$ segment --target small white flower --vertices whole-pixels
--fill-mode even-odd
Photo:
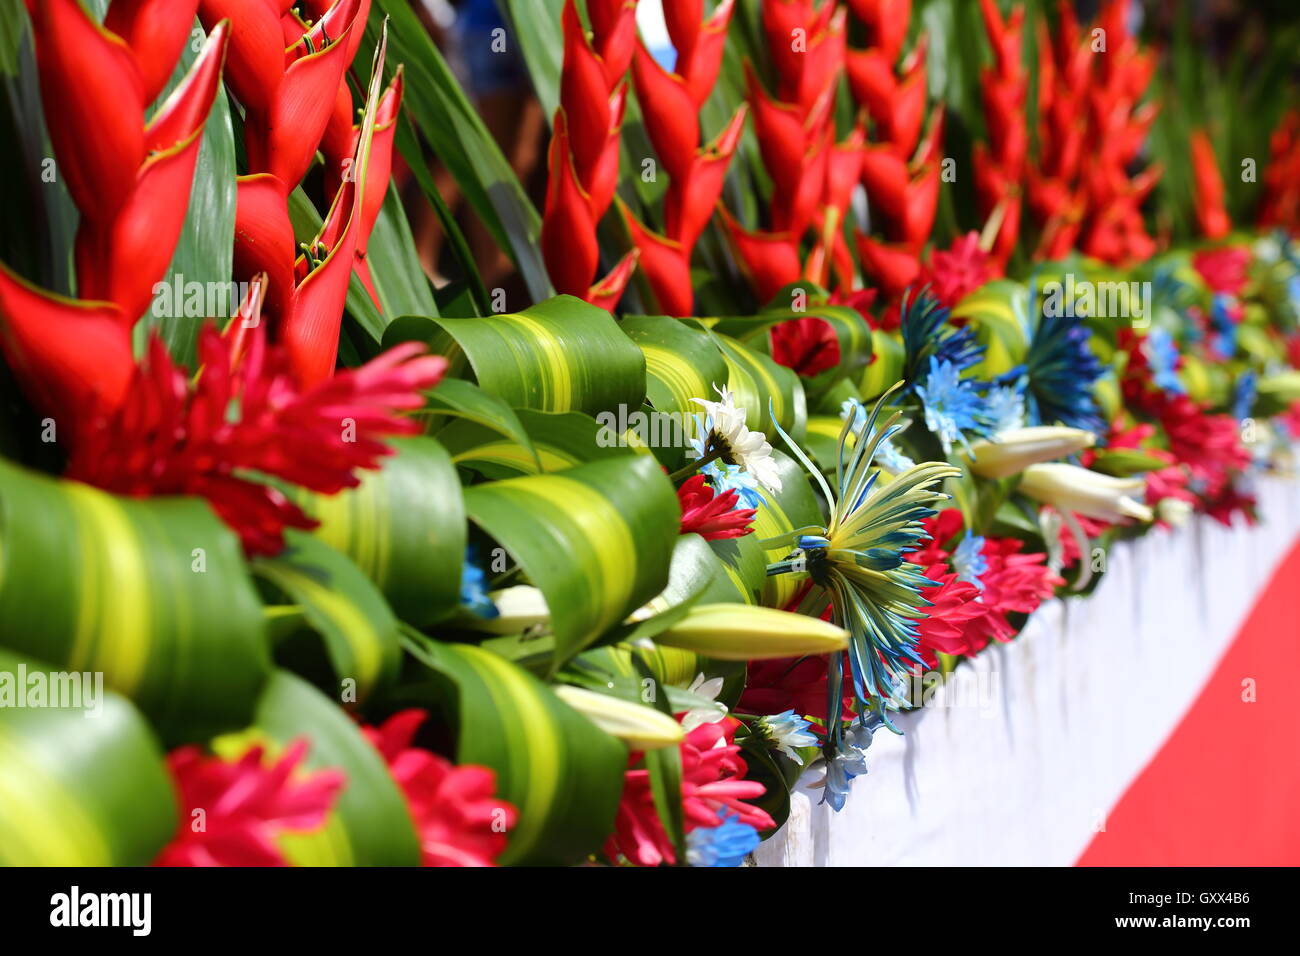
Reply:
[[[727,706],[716,702],[716,698],[723,688],[725,680],[720,677],[709,679],[701,672],[696,677],[686,690],[696,696],[715,701],[713,707],[698,707],[687,712],[681,720],[682,729],[687,733],[704,724],[717,722],[727,715]]]
[[[746,423],[746,408],[736,408],[734,394],[725,388],[714,386],[721,400],[716,402],[698,398],[691,399],[706,410],[708,434],[703,444],[704,454],[717,449],[723,462],[741,467],[769,490],[780,492],[782,486],[776,461],[772,456],[772,447],[763,433],[749,430]]]

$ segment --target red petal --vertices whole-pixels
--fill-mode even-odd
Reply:
[[[343,72],[348,65],[347,50],[351,30],[362,28],[355,18],[359,10],[359,0],[340,0],[332,9],[346,26],[324,50],[302,56],[293,62],[284,73],[264,124],[249,126],[247,140],[249,169],[253,172],[270,172],[291,188],[297,185],[309,167],[329,121]]]
[[[679,242],[688,250],[692,248],[711,217],[723,187],[726,171],[743,130],[747,109],[746,104],[741,104],[730,121],[714,142],[699,152],[685,177],[671,182],[665,201],[665,231],[667,236]]]
[[[779,102],[769,97],[751,66],[746,63],[749,95],[748,99],[753,112],[755,129],[765,167],[774,184],[774,189],[777,194],[792,192],[798,187],[807,145],[807,136],[804,129],[804,118],[795,106]]]
[[[678,54],[675,72],[682,76],[697,106],[703,106],[714,86],[718,75],[724,50],[728,27],[734,6],[734,0],[723,0],[707,23],[701,26],[697,19],[686,46],[679,42],[670,23],[669,30]],[[668,4],[678,16],[684,16],[683,11],[693,8],[695,17],[700,16],[700,4],[696,3]]]
[[[586,297],[587,302],[612,312],[624,291],[635,269],[640,255],[639,250],[634,249],[628,252],[601,281],[591,287]]]
[[[633,58],[632,73],[647,132],[663,167],[674,179],[688,175],[699,140],[698,108],[684,80],[675,74],[666,72],[642,46],[638,44]]]
[[[593,178],[593,170],[602,155],[608,140],[611,126],[610,99],[611,92],[601,62],[589,43],[572,0],[566,0],[562,18],[564,37],[564,58],[560,88],[560,101],[566,115],[568,135],[572,143],[572,158],[579,181],[585,190],[590,191]]]
[[[83,302],[55,297],[34,287],[0,264],[0,344],[11,370],[37,409],[56,418],[57,425],[71,431],[89,424],[98,415],[115,409],[123,400],[135,369],[129,328],[116,305],[100,302]]]
[[[144,85],[132,53],[120,39],[91,20],[77,0],[35,0],[29,3],[44,112],[60,174],[84,217],[103,223],[120,209],[135,186],[137,172],[146,155],[143,130],[145,100]]]
[[[104,25],[124,40],[134,55],[143,83],[144,101],[151,102],[157,98],[171,76],[189,37],[198,6],[198,0],[113,0],[104,18]]]
[[[761,303],[766,304],[779,290],[800,278],[802,269],[798,243],[787,234],[752,232],[741,227],[723,207],[723,221]]]
[[[223,19],[229,19],[233,27],[225,79],[245,109],[259,116],[268,115],[283,77],[285,67],[284,44],[278,13],[267,0],[200,0],[198,16],[205,29],[210,31]]]
[[[663,315],[686,316],[691,314],[693,302],[688,253],[678,243],[650,231],[636,220],[620,199],[618,206],[628,228],[634,245],[639,252],[639,263],[650,284]]]
[[[566,115],[560,107],[556,112],[548,161],[548,188],[539,241],[551,280],[558,292],[583,297],[587,294],[600,257],[593,224],[588,206],[588,198],[581,188],[572,162]]]
[[[876,241],[867,236],[860,234],[856,237],[863,270],[869,274],[883,290],[887,298],[893,298],[901,294],[920,274],[920,262],[916,255],[906,248]]]
[[[591,24],[595,48],[601,59],[607,87],[614,87],[627,72],[637,40],[635,14],[636,0],[588,0],[586,7]]]
[[[248,281],[261,272],[267,275],[266,310],[269,315],[280,318],[288,317],[294,285],[295,242],[293,228],[288,216],[284,183],[265,173],[238,178],[234,244],[234,274],[240,281]]]

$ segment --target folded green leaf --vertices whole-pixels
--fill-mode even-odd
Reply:
[[[102,671],[106,684],[135,701],[170,741],[200,738],[246,724],[271,665],[260,603],[235,536],[218,520],[204,501],[190,498],[127,499],[111,495],[80,483],[47,478],[0,460],[0,644],[75,671]]]
[[[159,744],[146,722],[128,701],[107,691],[94,709],[23,708],[5,697],[6,693],[27,693],[36,672],[45,680],[56,667],[0,650],[0,866],[147,866],[174,834],[177,826],[176,801]],[[21,673],[26,687],[17,685]]]

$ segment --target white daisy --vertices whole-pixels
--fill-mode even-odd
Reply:
[[[707,414],[706,425],[708,432],[703,444],[703,454],[717,453],[716,457],[725,463],[741,467],[768,489],[779,492],[782,488],[778,467],[772,455],[772,447],[763,433],[749,430],[746,423],[746,409],[736,407],[733,393],[725,388],[714,386],[721,400],[716,402],[698,398],[691,400],[703,407]]]

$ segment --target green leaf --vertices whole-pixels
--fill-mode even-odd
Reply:
[[[348,556],[378,587],[399,618],[420,627],[441,619],[455,609],[460,595],[460,571],[466,548],[466,524],[460,484],[450,457],[437,440],[422,436],[388,439],[395,452],[378,471],[363,471],[360,486],[329,497],[299,490],[292,492],[303,508],[321,522],[314,533],[332,547]]]
[[[128,499],[111,495],[80,483],[49,478],[0,462],[0,644],[74,670],[103,671],[107,685],[135,701],[170,741],[200,738],[246,724],[270,665],[260,601],[245,567],[237,539],[199,498]]]
[[[461,763],[486,765],[495,771],[497,794],[519,811],[501,863],[555,864],[574,863],[598,849],[611,831],[622,788],[628,753],[622,743],[601,731],[559,699],[532,675],[494,654],[476,646],[442,644],[414,633],[408,634],[407,651],[428,670],[425,683],[409,685],[407,693],[414,701],[427,701],[442,707],[458,728],[456,759]]]
[[[801,439],[806,426],[807,411],[805,394],[801,381],[793,371],[776,363],[772,359],[725,335],[712,333],[728,367],[728,387],[735,395],[736,406],[747,410],[747,427],[764,432],[771,441],[777,437],[772,415],[785,431],[797,440]]]
[[[145,721],[130,703],[117,694],[105,692],[91,709],[25,708],[6,698],[6,686],[20,695],[31,688],[32,674],[39,672],[46,681],[57,668],[0,649],[0,866],[143,866],[149,864],[177,830],[177,805],[159,744]]]
[[[394,322],[384,336],[385,349],[400,341],[414,340],[428,342],[432,351],[449,357],[452,377],[473,377],[481,388],[515,407],[557,412],[581,410],[591,415],[623,405],[633,409],[640,407],[645,396],[645,363],[641,352],[621,331],[610,313],[570,296],[558,296],[518,313],[493,315],[477,318],[435,318],[405,317]]]
[[[503,0],[500,4],[507,11],[513,27],[511,39],[520,45],[534,90],[545,114],[550,119],[559,103],[559,89],[564,47],[561,16],[565,0]]]
[[[343,772],[347,781],[322,828],[309,833],[284,832],[276,840],[292,863],[316,866],[414,866],[421,861],[418,840],[406,802],[381,755],[360,732],[352,718],[313,687],[288,671],[278,670],[270,678],[258,704],[253,728],[238,737],[239,744],[270,739],[282,750],[301,737],[310,741],[303,765],[311,770],[336,769]]]
[[[402,0],[374,0],[367,25],[364,49],[374,46],[385,16],[390,19],[386,73],[390,76],[397,64],[405,64],[404,105],[439,158],[454,177],[466,199],[497,242],[512,256],[533,298],[539,300],[553,293],[540,252],[540,217],[488,129],[455,80],[447,64],[410,4]],[[426,162],[426,157],[405,137],[398,136],[397,144],[408,164],[414,168]]]
[[[568,659],[666,588],[670,557],[677,539],[680,510],[673,487],[654,460],[648,456],[631,455],[584,464],[562,472],[511,479],[472,487],[465,491],[465,507],[471,519],[507,549],[547,600],[559,660]]]
[[[354,680],[357,702],[364,702],[376,687],[394,679],[401,663],[397,618],[375,586],[350,559],[315,537],[292,529],[286,533],[286,548],[275,557],[259,557],[252,565],[254,573],[266,579],[301,607],[306,622],[322,637],[337,681]]]
[[[223,88],[219,87],[202,136],[184,225],[170,265],[161,282],[171,285],[171,309],[161,310],[158,298],[137,329],[137,336],[156,324],[173,358],[188,368],[195,367],[197,335],[205,319],[215,319],[219,324],[237,312],[240,303],[238,294],[227,295],[220,315],[185,315],[186,288],[194,288],[232,290],[236,181],[235,146],[229,100]],[[203,47],[191,41],[184,46],[175,73],[160,96],[160,103],[179,85]]]
[[[368,241],[366,260],[384,315],[390,319],[405,314],[438,315],[437,306],[414,245],[414,241],[396,188],[391,184]]]

